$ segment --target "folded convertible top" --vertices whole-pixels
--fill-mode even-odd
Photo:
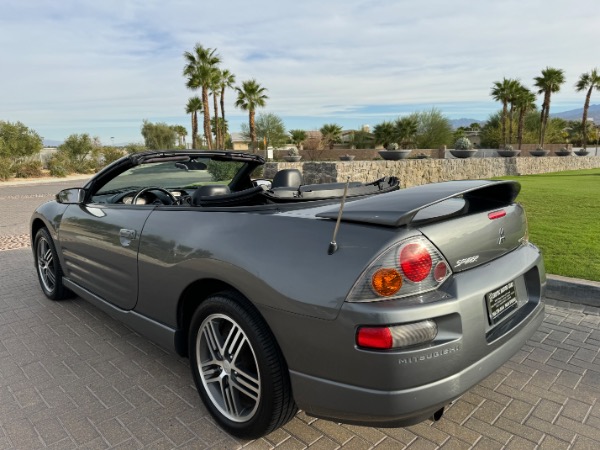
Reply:
[[[394,227],[398,227],[409,224],[419,211],[449,199],[460,197],[468,201],[479,208],[490,208],[499,207],[512,203],[520,191],[520,183],[512,181],[467,180],[463,181],[454,181],[424,185],[379,195],[347,203],[343,211],[341,221],[356,222]],[[332,219],[337,219],[340,208],[334,208],[316,215],[318,217]]]

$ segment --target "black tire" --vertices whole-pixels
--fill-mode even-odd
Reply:
[[[246,439],[255,439],[270,433],[293,418],[297,410],[292,394],[287,366],[273,335],[256,309],[242,296],[234,292],[223,292],[207,299],[196,310],[192,319],[189,336],[189,349],[191,370],[199,395],[208,410],[220,426],[233,436]]]
[[[47,229],[42,227],[36,234],[34,242],[34,255],[36,270],[41,288],[44,293],[49,299],[56,300],[64,299],[73,296],[72,292],[63,286],[63,272],[54,243]]]

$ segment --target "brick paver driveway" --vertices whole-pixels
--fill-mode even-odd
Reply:
[[[30,248],[0,250],[0,449],[71,448],[266,448],[435,448],[575,448],[600,449],[600,310],[566,303],[549,303],[544,325],[514,358],[452,405],[439,423],[427,422],[407,428],[385,429],[341,425],[307,416],[301,412],[283,428],[260,440],[249,442],[234,440],[212,423],[194,388],[187,361],[167,353],[80,299],[54,302],[45,299],[38,286]],[[26,244],[27,223],[31,210],[60,186],[21,186],[15,194],[13,188],[0,188],[0,249]]]

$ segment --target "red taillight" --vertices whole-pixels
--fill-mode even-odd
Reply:
[[[377,349],[391,349],[393,346],[393,340],[391,332],[389,328],[385,327],[369,328],[371,327],[362,327],[358,329],[357,338],[357,345],[361,347]]]
[[[506,216],[506,211],[502,210],[500,210],[498,211],[491,212],[488,214],[488,218],[491,220],[493,220]]]
[[[419,282],[425,279],[431,271],[432,267],[432,259],[430,254],[426,247],[420,243],[412,243],[407,245],[401,250],[399,259],[401,268],[407,278],[413,282]]]

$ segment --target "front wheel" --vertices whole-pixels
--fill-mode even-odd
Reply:
[[[211,297],[204,301],[194,314],[191,325],[189,341],[191,369],[197,389],[206,407],[221,427],[234,436],[242,438],[257,438],[267,434],[289,421],[297,410],[292,397],[288,373],[285,362],[270,330],[256,309],[241,295],[231,292],[226,292]]]
[[[35,250],[35,261],[39,282],[43,292],[49,298],[53,300],[58,300],[70,297],[72,294],[68,289],[64,287],[62,278],[63,274],[54,243],[47,229],[42,227],[36,234],[34,242]]]

